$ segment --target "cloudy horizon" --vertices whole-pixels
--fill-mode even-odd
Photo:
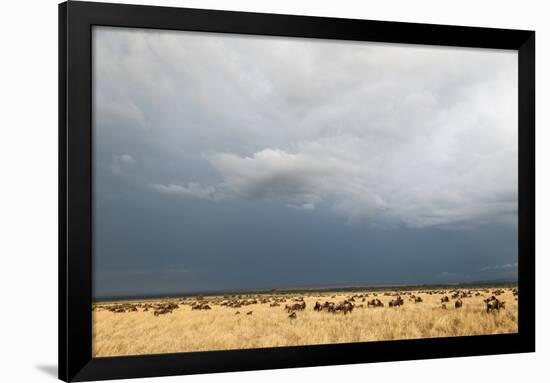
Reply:
[[[517,279],[517,52],[513,51],[186,32],[93,27],[93,94],[94,208],[93,273],[94,297],[296,287],[303,286],[448,283]]]

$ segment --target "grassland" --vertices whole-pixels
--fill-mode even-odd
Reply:
[[[461,298],[463,306],[456,309],[452,290],[375,292],[315,292],[284,294],[247,295],[230,297],[214,296],[135,301],[94,303],[93,308],[93,357],[271,347],[372,341],[508,333],[517,333],[518,303],[511,287],[503,289],[497,300],[506,302],[506,308],[487,313],[485,299],[494,294],[495,288],[466,289],[457,293],[468,296]],[[353,307],[352,313],[314,311],[315,302],[339,302],[352,299]],[[306,309],[296,311],[296,318],[290,318],[285,306],[304,301]],[[170,304],[177,308],[158,315],[154,315],[155,307]],[[367,307],[367,301],[377,297],[384,303],[384,307]],[[405,303],[399,307],[388,307],[388,303],[400,295]],[[450,300],[443,309],[441,299],[447,295]],[[208,305],[210,309],[192,309],[199,304],[203,306]],[[413,295],[421,298],[422,302],[414,303]],[[127,307],[119,312],[112,312],[117,307]]]

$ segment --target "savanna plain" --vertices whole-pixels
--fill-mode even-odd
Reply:
[[[245,294],[97,302],[92,305],[93,323],[92,345],[94,357],[274,347],[442,337],[511,333],[518,332],[518,291],[516,287],[486,287],[461,289],[455,288],[381,291],[377,290],[277,292],[254,294]]]

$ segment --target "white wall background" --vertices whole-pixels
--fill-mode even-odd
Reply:
[[[29,0],[1,2],[0,41],[0,354],[0,380],[6,382],[31,382],[54,381],[56,374],[57,348],[57,1]],[[345,0],[310,1],[288,0],[203,0],[137,1],[133,3],[293,14],[527,29],[534,29],[537,33],[537,303],[537,354],[497,356],[269,371],[148,379],[142,381],[209,383],[223,379],[227,383],[298,381],[332,382],[345,378],[417,382],[449,382],[480,381],[516,382],[526,379],[542,380],[550,358],[549,331],[549,306],[545,296],[550,287],[549,279],[544,279],[549,269],[548,253],[549,249],[550,208],[546,196],[550,195],[550,172],[545,166],[550,160],[548,125],[549,81],[550,53],[550,26],[546,2],[534,0],[513,1],[507,0],[404,0],[368,2]]]

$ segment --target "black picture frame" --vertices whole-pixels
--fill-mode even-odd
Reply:
[[[531,31],[376,21],[209,10],[68,1],[59,5],[59,378],[66,381],[80,381],[298,367],[466,356],[531,352],[535,349],[535,32]],[[92,358],[92,138],[91,33],[93,25],[298,37],[506,49],[518,51],[518,130],[519,148],[518,168],[519,196],[518,257],[519,313],[518,334],[508,334],[307,346],[97,358]]]

